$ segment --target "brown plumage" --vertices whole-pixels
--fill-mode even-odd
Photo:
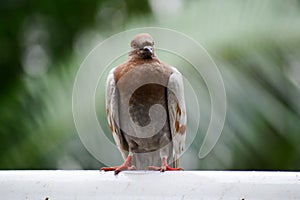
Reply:
[[[152,38],[149,34],[143,33],[135,36],[131,43],[131,49],[128,60],[122,64],[111,70],[107,79],[106,96],[106,113],[108,118],[108,122],[116,143],[125,161],[121,166],[101,168],[107,172],[114,170],[116,174],[123,170],[138,169],[161,170],[159,171],[172,170],[181,170],[178,168],[178,159],[184,148],[186,129],[186,114],[184,101],[182,76],[176,69],[165,64],[160,61],[155,54],[153,47],[154,43]]]

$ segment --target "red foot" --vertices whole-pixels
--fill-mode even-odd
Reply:
[[[148,170],[152,170],[164,172],[165,171],[180,171],[184,169],[180,168],[173,168],[167,165],[166,158],[162,158],[162,166],[160,167],[152,166],[148,166]]]
[[[128,156],[124,163],[120,166],[110,167],[104,167],[99,170],[102,171],[114,171],[115,176],[116,175],[122,171],[127,170],[134,170],[135,168],[136,167],[132,165],[131,167],[130,165],[132,157],[133,156]]]
[[[116,175],[122,171],[127,170],[134,170],[136,169],[135,166],[131,165],[133,166],[128,166],[120,165],[122,166],[108,167],[104,167],[99,170],[103,171],[101,170],[106,171],[114,171],[115,176]]]
[[[148,166],[148,170],[152,170],[164,172],[165,171],[180,171],[184,169],[180,168],[174,168],[168,166],[168,165],[166,166],[157,167],[155,166]]]

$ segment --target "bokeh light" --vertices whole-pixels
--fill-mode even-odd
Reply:
[[[36,1],[1,1],[0,6],[0,66],[1,72],[0,97],[0,169],[99,169],[103,164],[99,162],[85,149],[78,136],[73,122],[72,109],[72,89],[76,73],[86,54],[98,44],[113,34],[134,28],[154,26],[173,29],[191,36],[206,49],[218,66],[224,81],[227,97],[227,115],[222,135],[212,152],[203,159],[199,159],[198,152],[204,138],[204,133],[209,123],[211,103],[204,80],[185,77],[191,81],[199,81],[199,90],[204,94],[200,96],[201,120],[203,127],[199,128],[197,136],[182,158],[181,164],[187,169],[268,170],[300,170],[300,124],[300,78],[300,0],[293,0],[286,2],[278,0],[254,1],[221,0],[203,1],[111,0],[83,0],[54,2],[47,0],[42,2]],[[178,59],[159,52],[160,58],[178,66],[184,74],[194,73]],[[98,120],[106,124],[105,112],[99,104],[97,111]],[[99,91],[96,96],[103,96],[105,91]],[[116,158],[120,155],[109,155]],[[120,58],[118,62],[125,61]]]

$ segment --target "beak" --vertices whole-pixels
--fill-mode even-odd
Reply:
[[[145,46],[143,49],[144,51],[149,52],[152,54],[153,52],[153,48],[150,46]]]

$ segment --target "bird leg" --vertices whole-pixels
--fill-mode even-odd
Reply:
[[[122,165],[118,166],[110,167],[104,167],[99,170],[103,171],[101,170],[106,171],[114,171],[115,176],[116,175],[120,172],[126,170],[133,170],[137,168],[134,165],[130,166],[131,164],[132,156],[131,154],[129,155],[128,156]]]
[[[165,171],[179,171],[184,169],[180,168],[173,168],[169,166],[168,166],[167,162],[167,158],[165,157],[163,157],[162,160],[162,166],[160,167],[152,166],[148,166],[148,170],[152,170],[164,172]]]

